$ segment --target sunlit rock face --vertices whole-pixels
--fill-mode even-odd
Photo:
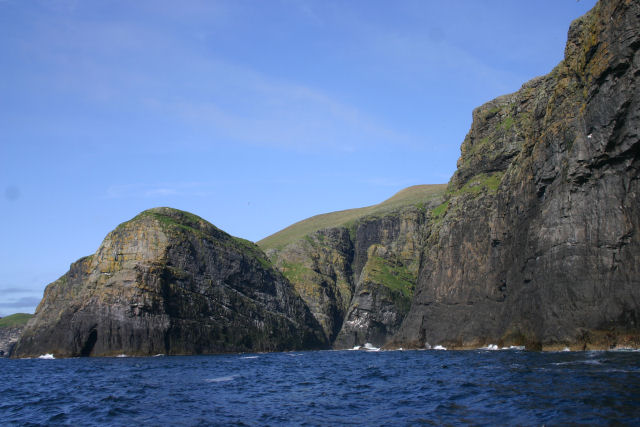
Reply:
[[[640,297],[640,219],[639,186],[640,126],[640,2],[633,0],[602,0],[594,9],[571,25],[564,59],[551,73],[526,83],[519,92],[498,98],[474,110],[472,127],[463,144],[458,169],[449,184],[447,199],[430,225],[413,305],[395,341],[395,345],[420,347],[441,344],[450,348],[480,347],[492,343],[504,345],[526,345],[530,348],[602,348],[619,345],[640,345],[638,324]]]
[[[345,225],[318,230],[290,243],[279,250],[268,252],[274,263],[291,282],[322,326],[328,341],[336,348],[350,348],[370,343],[378,347],[386,344],[397,331],[409,309],[416,282],[426,225],[432,208],[442,202],[442,197],[437,194],[416,206],[411,204],[376,215],[366,215]]]
[[[59,357],[81,356],[183,354],[254,351],[276,351],[327,347],[322,331],[304,303],[284,277],[271,267],[263,252],[252,243],[230,236],[195,215],[169,208],[156,208],[144,212],[109,233],[95,254],[75,262],[66,274],[48,286],[34,318],[29,322],[13,353],[14,357],[36,356],[49,353]]]

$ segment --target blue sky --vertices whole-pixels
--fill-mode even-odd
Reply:
[[[148,207],[169,206],[193,212],[233,235],[256,241],[302,219],[320,213],[375,204],[410,185],[447,182],[454,171],[461,143],[470,126],[472,109],[500,95],[517,90],[527,80],[550,71],[562,59],[569,23],[594,6],[595,0],[494,1],[490,0],[312,1],[301,0],[243,1],[142,1],[0,0],[0,297],[0,316],[19,311],[33,312],[47,284],[66,272],[71,262],[95,251],[108,231]]]

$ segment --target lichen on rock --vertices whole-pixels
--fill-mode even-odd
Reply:
[[[22,357],[51,353],[58,357],[83,356],[183,354],[254,351],[267,351],[321,348],[326,346],[322,331],[304,303],[284,277],[271,267],[264,253],[254,244],[231,236],[195,215],[169,208],[156,208],[144,212],[109,233],[95,254],[75,262],[64,276],[47,287],[34,319],[29,323],[15,349],[13,356]]]
[[[423,347],[427,342],[453,348],[472,348],[494,343],[542,349],[568,346],[572,348],[606,348],[620,344],[640,345],[640,271],[636,260],[640,251],[639,173],[640,165],[640,92],[637,81],[640,70],[640,2],[628,0],[601,0],[594,9],[571,25],[564,60],[548,75],[534,79],[516,93],[495,99],[474,111],[472,128],[463,143],[458,168],[449,184],[447,199],[431,224],[412,308],[395,340],[395,345]],[[489,177],[495,177],[496,185],[481,185]]]

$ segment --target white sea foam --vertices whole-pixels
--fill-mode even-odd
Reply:
[[[46,359],[48,360],[55,359],[54,355],[49,353],[50,354],[44,354],[38,357],[40,359]]]
[[[361,346],[355,346],[352,348],[348,350],[360,350],[361,348]]]
[[[125,354],[120,354],[115,357],[119,358],[124,358],[129,357]]]
[[[565,352],[569,352],[571,350],[567,347],[563,347],[565,348],[561,351]]]
[[[492,351],[499,350],[499,347],[495,344],[489,344],[485,347],[479,348],[479,350],[485,350]]]
[[[375,347],[370,343],[365,343],[364,348],[364,350],[371,351],[380,351],[380,348]]]
[[[241,357],[241,359],[256,359],[260,357],[258,356],[245,356]]]
[[[525,350],[525,346],[510,346],[508,347],[503,347],[502,350],[511,350],[520,351]]]
[[[225,376],[213,378],[205,379],[204,381],[208,383],[215,383],[226,382],[234,380],[237,376],[238,375],[231,375],[229,376]]]
[[[446,347],[445,347],[441,345],[437,345],[433,347],[433,350],[447,350]]]
[[[164,354],[157,354],[152,357],[161,357],[166,355]]]
[[[610,351],[623,352],[640,352],[640,349],[638,349],[630,347],[626,347],[620,346],[622,347],[616,347],[610,350]]]

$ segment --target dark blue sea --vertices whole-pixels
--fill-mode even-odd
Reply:
[[[483,425],[604,425],[615,424],[640,425],[640,352],[570,352],[548,353],[517,351],[398,351],[391,352],[322,351],[309,352],[172,357],[0,360],[0,425],[100,425],[131,426],[140,424],[153,426],[238,425]]]

